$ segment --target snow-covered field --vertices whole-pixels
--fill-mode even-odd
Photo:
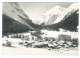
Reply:
[[[78,56],[78,49],[76,48],[71,49],[73,50],[68,49],[58,50],[60,51],[54,50],[43,49],[41,48],[42,49],[38,48],[25,48],[27,47],[19,48],[13,48],[7,47],[3,47],[2,54],[3,55],[17,56],[20,55],[33,56]]]
[[[43,49],[45,48],[28,48],[22,45],[20,45],[17,43],[22,41],[22,40],[15,38],[3,38],[3,40],[7,40],[6,39],[12,42],[12,46],[14,47],[6,47],[2,46],[2,55],[10,55],[15,56],[19,55],[32,56],[78,56],[78,47],[74,48],[70,48],[66,49],[68,48],[63,48],[58,51],[57,49],[49,50],[48,49],[48,48]]]
[[[40,31],[44,33],[44,36],[56,38],[59,37],[57,36],[61,34],[66,35],[70,35],[72,39],[75,38],[79,38],[79,33],[77,32],[68,32],[70,31],[66,32],[62,32],[54,31],[44,30],[42,30]]]

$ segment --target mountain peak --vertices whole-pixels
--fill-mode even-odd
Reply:
[[[62,7],[57,5],[57,6],[54,7],[45,13],[46,14],[54,13],[56,11],[63,11],[65,8]]]
[[[57,9],[64,8],[62,7],[58,5],[53,8],[55,9]]]
[[[62,7],[58,5],[52,8],[48,11],[42,14],[43,20],[44,25],[49,25],[58,23],[63,20],[65,20],[63,18],[67,17],[74,12],[79,8],[78,5],[78,3],[74,3],[72,4],[67,8]]]
[[[66,9],[62,7],[57,5],[57,6],[54,7],[48,11],[42,14],[44,21],[46,22],[45,25],[48,24],[53,24],[53,23],[55,20],[55,18],[56,20],[59,15],[60,17],[59,13],[60,14]]]
[[[74,9],[78,9],[79,7],[78,3],[74,3],[68,8]]]

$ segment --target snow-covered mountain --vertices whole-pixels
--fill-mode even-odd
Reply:
[[[73,4],[69,7],[65,9],[65,12],[64,10],[61,14],[60,12],[61,16],[56,19],[56,21],[54,21],[54,25],[55,24],[61,21],[62,20],[63,20],[74,12],[79,8],[77,3],[75,3]]]
[[[51,9],[47,12],[42,14],[45,24],[46,25],[53,23],[60,15],[61,17],[60,13],[65,10],[65,8],[58,6],[55,7]]]
[[[60,21],[64,20],[65,17],[67,17],[79,8],[77,3],[75,3],[71,5],[67,8],[65,8],[58,6],[57,6],[42,14],[43,20],[44,25],[47,25],[59,23]]]

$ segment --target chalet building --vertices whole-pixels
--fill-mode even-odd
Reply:
[[[66,35],[60,34],[62,35],[58,35],[59,40],[58,38],[59,41],[63,41],[68,42],[66,41],[71,41],[71,36],[70,35]]]

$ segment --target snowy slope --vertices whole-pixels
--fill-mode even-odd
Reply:
[[[47,12],[42,14],[43,16],[43,20],[44,18],[45,25],[53,23],[57,18],[57,17],[61,16],[60,13],[65,10],[65,8],[58,6],[55,7],[51,9]]]
[[[19,15],[23,17],[24,18],[28,18],[28,16],[25,17],[23,14],[24,14],[22,10],[21,10],[19,5],[17,4],[19,3],[3,3],[3,12],[8,16],[15,19],[15,20],[22,21],[18,16]]]
[[[22,24],[26,25],[30,28],[33,29],[30,25],[25,22],[30,20],[29,19],[29,18],[20,7],[18,3],[16,2],[9,2],[11,3],[7,2],[9,3],[5,2],[4,4],[3,2],[3,11],[2,9],[3,13],[4,14],[8,16],[21,23]]]
[[[60,22],[60,21],[64,20],[64,17],[68,17],[70,15],[78,9],[78,4],[76,3],[73,4],[69,6],[71,7],[65,8],[58,6],[55,7],[51,9],[45,13],[42,14],[43,18],[43,21],[45,25],[55,24]]]

